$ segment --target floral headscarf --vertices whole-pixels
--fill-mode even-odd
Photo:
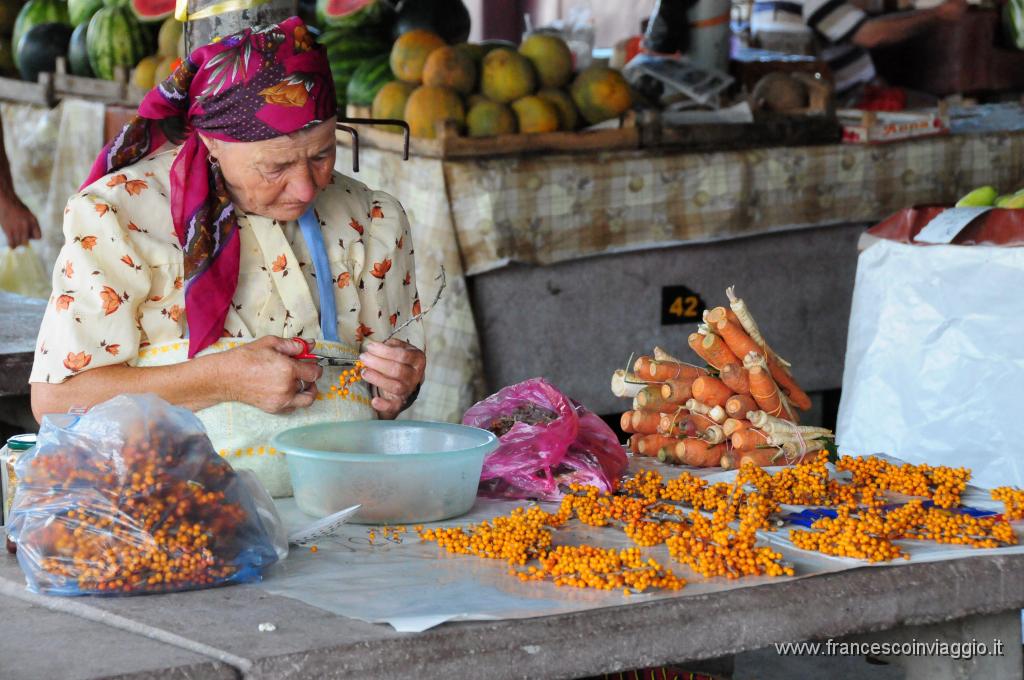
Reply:
[[[232,143],[260,141],[300,131],[337,115],[335,88],[326,56],[300,19],[293,17],[277,25],[248,29],[194,51],[175,73],[145,96],[137,114],[100,153],[83,188],[106,174],[139,161],[163,145],[174,130],[184,130],[185,139],[170,171],[170,198],[173,223],[184,253],[185,293],[190,358],[219,339],[238,281],[240,250],[236,215],[219,168],[211,159],[198,134]]]

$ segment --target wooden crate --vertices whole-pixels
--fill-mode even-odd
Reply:
[[[562,132],[504,135],[477,138],[462,136],[453,124],[439,126],[437,139],[411,137],[409,147],[410,155],[432,158],[457,159],[548,153],[588,153],[592,152],[639,149],[641,136],[634,113],[630,112],[620,120],[618,127],[594,129],[577,132]],[[368,125],[360,125],[358,131],[360,144],[381,150],[403,153],[405,136]],[[352,137],[343,131],[337,134],[339,143],[351,147]],[[350,118],[365,111],[349,109]]]
[[[0,78],[0,99],[22,103],[49,106],[53,106],[65,97],[82,99],[109,104],[136,108],[146,93],[129,84],[128,70],[118,67],[115,81],[78,77],[67,72],[65,59],[58,58],[56,71],[52,73],[41,73],[37,84],[9,78]]]

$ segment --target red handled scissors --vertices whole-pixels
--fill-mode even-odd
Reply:
[[[293,358],[301,360],[312,360],[322,366],[332,366],[349,368],[353,368],[357,366],[357,361],[354,359],[350,359],[331,357],[314,352],[314,343],[300,338],[296,337],[291,339],[303,348],[303,352]]]

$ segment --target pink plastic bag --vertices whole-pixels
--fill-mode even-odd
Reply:
[[[570,399],[542,378],[534,378],[506,388],[470,408],[463,417],[463,424],[493,431],[500,435],[500,446],[485,459],[481,477],[480,494],[508,498],[529,498],[541,500],[559,500],[569,485],[575,483],[594,486],[604,491],[611,491],[628,466],[626,455],[615,434],[602,419]]]

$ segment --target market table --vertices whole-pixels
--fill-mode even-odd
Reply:
[[[509,621],[446,624],[422,633],[408,634],[346,618],[248,585],[172,595],[123,598],[33,598],[24,594],[23,578],[12,556],[0,557],[0,644],[5,679],[118,677],[123,679],[184,678],[199,680],[230,678],[449,678],[484,672],[487,678],[568,678],[657,664],[721,657],[786,641],[833,638],[882,631],[875,639],[932,641],[937,638],[957,642],[1004,640],[1005,656],[958,663],[930,657],[916,659],[920,672],[908,668],[909,678],[998,678],[1009,680],[1022,677],[1019,610],[1024,604],[1024,555],[1005,555],[881,568],[866,568],[707,595],[698,595],[555,616]],[[169,633],[183,637],[173,645],[155,638]],[[258,632],[260,622],[274,622],[276,632]],[[49,609],[70,606],[83,608],[75,614]]]

